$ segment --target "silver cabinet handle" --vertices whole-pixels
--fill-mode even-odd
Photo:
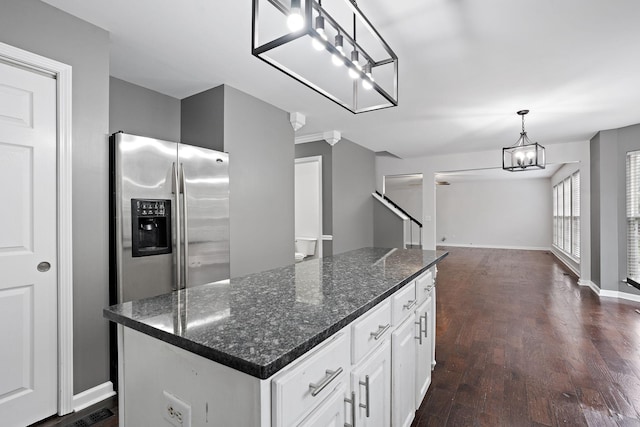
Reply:
[[[175,203],[173,211],[175,236],[175,247],[176,245],[175,254],[176,259],[175,268],[175,282],[172,287],[174,291],[181,288],[181,265],[182,261],[181,254],[181,248],[180,211],[179,207],[180,203],[180,187],[176,162],[172,162],[173,193],[175,196]]]
[[[417,302],[418,301],[414,299],[407,302],[407,304],[403,305],[404,310],[405,309],[409,309],[414,306]]]
[[[424,337],[427,338],[428,338],[428,317],[426,312],[424,315],[425,322]]]
[[[418,336],[414,338],[418,340],[419,340],[419,344],[422,345],[423,332],[422,327],[422,319],[424,318],[426,324],[426,314],[424,315],[419,317],[418,322],[414,322],[415,324],[419,326],[419,329]]]
[[[360,403],[359,406],[360,407],[366,410],[366,418],[370,417],[370,384],[369,375],[365,375],[365,381],[359,381],[359,384],[365,386],[365,404]]]
[[[316,396],[331,382],[343,372],[343,370],[340,366],[338,369],[334,371],[330,370],[326,370],[326,376],[318,383],[310,383],[308,387],[312,390],[311,394],[314,398]]]
[[[344,402],[351,404],[351,424],[345,422],[343,427],[356,427],[356,404],[355,406],[356,399],[355,392],[351,392],[351,399],[344,398]]]
[[[374,337],[375,340],[377,340],[389,329],[391,325],[389,323],[385,325],[379,325],[379,327],[378,331],[370,333],[370,336]]]

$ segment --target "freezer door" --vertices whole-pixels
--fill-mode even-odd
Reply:
[[[230,278],[229,213],[229,159],[228,154],[193,146],[180,144],[178,159],[180,166],[180,179],[182,183],[181,208],[180,215],[183,219],[181,234],[184,245],[183,250],[183,280],[188,288]]]
[[[173,168],[177,168],[177,143],[121,133],[117,133],[111,136],[113,191],[114,205],[117,303],[120,303],[170,292],[175,286],[176,269],[174,268],[175,258],[179,252],[175,246],[176,226],[176,213],[174,187],[177,183],[177,172],[173,172]],[[132,205],[135,210],[135,199],[152,200],[163,200],[163,210],[166,203],[172,215],[169,223],[171,240],[171,252],[144,256],[132,254],[132,234],[139,231],[144,239],[144,233],[149,232],[151,225],[147,223],[134,224],[138,218],[132,218]]]

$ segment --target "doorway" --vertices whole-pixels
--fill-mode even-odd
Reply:
[[[8,425],[25,425],[56,413],[63,415],[72,411],[73,392],[72,359],[72,278],[71,197],[71,67],[0,42],[0,137],[2,192],[5,202],[0,210],[0,249],[3,280],[0,289],[0,324],[6,325],[1,334],[5,343],[0,353],[0,416]]]
[[[390,203],[397,208],[410,219],[405,222],[404,239],[406,248],[422,248],[423,196],[423,174],[417,173],[415,174],[391,175],[384,176],[383,185],[383,197]]]
[[[322,156],[317,156],[295,159],[295,226],[296,252],[305,254],[304,259],[318,258],[322,257]]]

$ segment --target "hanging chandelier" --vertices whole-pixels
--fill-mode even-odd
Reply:
[[[253,0],[252,39],[252,54],[355,114],[398,105],[398,58],[359,8],[354,0],[324,0],[324,6],[322,0]]]
[[[513,146],[509,147],[503,148],[503,169],[510,171],[523,171],[529,169],[545,169],[545,148],[541,145],[537,143],[532,143],[529,139],[525,130],[524,117],[530,110],[521,110],[516,113],[522,117],[522,130],[519,138]]]

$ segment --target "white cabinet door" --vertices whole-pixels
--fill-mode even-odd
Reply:
[[[432,339],[431,324],[432,300],[430,297],[416,309],[415,321],[419,330],[420,336],[416,343],[415,351],[416,357],[416,368],[415,409],[418,409],[424,397],[431,382],[431,370],[432,354],[431,345]]]
[[[414,317],[410,316],[392,333],[392,427],[409,427],[415,416],[415,350],[418,327],[414,322]]]
[[[431,351],[432,352],[431,359],[431,370],[435,369],[436,363],[435,347],[436,343],[436,287],[434,286],[431,291],[431,310],[429,313],[428,321],[430,333]]]
[[[328,398],[324,401],[306,418],[302,422],[298,424],[298,427],[343,427],[346,422],[352,423],[351,419],[345,417],[345,407],[350,405],[345,401],[346,391],[346,386],[342,384],[334,390]]]
[[[389,427],[391,419],[391,346],[389,340],[385,340],[369,357],[365,358],[359,366],[351,374],[351,388],[355,391],[357,414],[357,427]]]

